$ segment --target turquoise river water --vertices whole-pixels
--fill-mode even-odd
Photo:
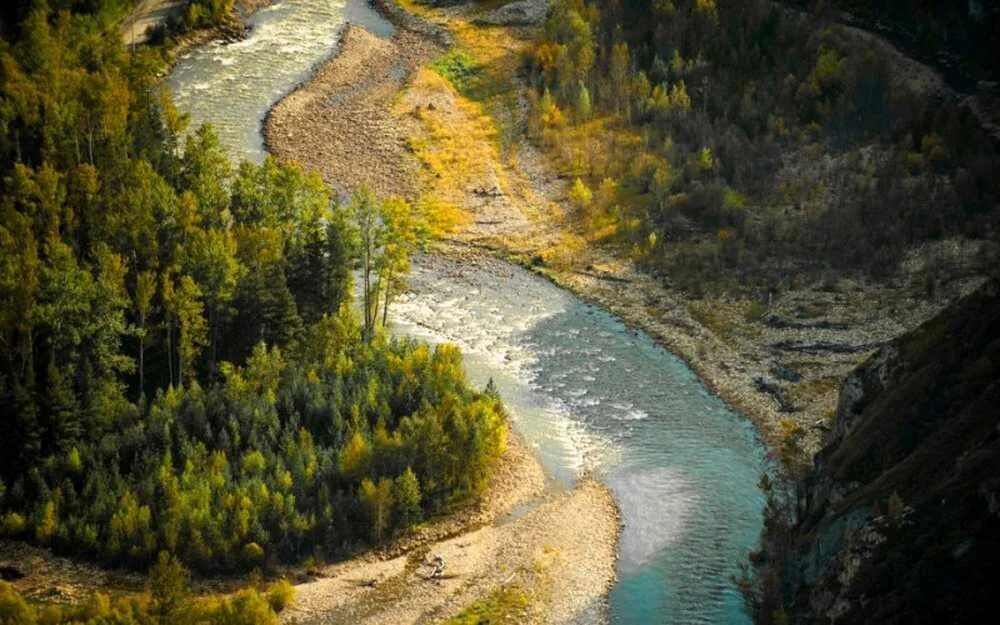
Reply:
[[[551,477],[553,488],[568,488],[583,474],[595,475],[612,489],[625,522],[619,549],[619,579],[609,598],[608,615],[614,625],[750,623],[731,578],[759,538],[764,497],[755,484],[767,465],[764,449],[749,422],[712,395],[683,362],[601,309],[594,308],[531,273],[496,259],[470,263],[429,256],[417,258],[410,280],[411,290],[391,311],[394,331],[429,341],[458,343],[464,351],[469,378],[480,386],[493,379],[509,407],[518,431],[537,451]],[[384,36],[393,28],[359,0],[282,0],[253,16],[248,39],[229,45],[214,43],[193,50],[180,60],[167,80],[181,109],[191,114],[193,125],[210,121],[234,158],[262,159],[261,121],[269,107],[308,76],[312,68],[333,53],[344,20],[353,20]]]

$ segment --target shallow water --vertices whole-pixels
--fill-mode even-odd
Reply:
[[[391,309],[395,331],[434,342],[449,341],[462,346],[470,379],[482,387],[491,377],[512,412],[517,429],[536,447],[547,469],[561,485],[568,486],[583,473],[592,473],[612,487],[625,524],[620,544],[619,580],[610,597],[612,622],[624,624],[663,623],[750,623],[731,578],[760,535],[764,497],[755,484],[766,467],[765,453],[751,425],[711,394],[683,362],[605,312],[585,304],[541,278],[499,260],[470,265],[445,259],[426,257],[417,261],[409,281],[413,292]]]
[[[731,578],[758,538],[762,521],[763,497],[755,483],[766,465],[763,449],[749,423],[712,396],[684,363],[605,312],[586,305],[564,291],[521,269],[497,260],[471,265],[433,257],[418,258],[409,281],[414,291],[391,309],[394,331],[436,342],[447,341],[461,345],[470,378],[481,387],[492,377],[512,413],[518,431],[535,446],[556,487],[568,487],[584,473],[592,473],[612,487],[625,523],[620,545],[619,579],[609,599],[612,622],[624,625],[655,623],[750,623]],[[392,28],[360,0],[284,0],[253,16],[251,37],[232,45],[208,44],[183,56],[167,81],[181,109],[191,114],[193,126],[210,121],[234,158],[263,159],[261,121],[268,108],[332,52],[346,16],[386,35]]]
[[[191,131],[205,122],[211,123],[224,146],[238,159],[261,161],[265,154],[261,129],[262,120],[271,106],[309,76],[316,65],[326,60],[334,50],[345,19],[360,24],[379,35],[389,36],[393,26],[372,10],[365,0],[281,0],[253,14],[249,21],[251,33],[243,40],[234,43],[212,42],[191,50],[179,59],[167,81],[178,107],[191,116]]]

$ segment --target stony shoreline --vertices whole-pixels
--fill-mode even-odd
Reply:
[[[279,159],[297,161],[305,167],[320,172],[326,182],[340,192],[363,183],[370,185],[381,195],[412,197],[415,192],[415,165],[408,156],[398,124],[391,109],[393,95],[402,89],[411,72],[444,51],[433,39],[401,25],[398,19],[390,19],[397,27],[389,38],[381,38],[359,26],[348,23],[342,31],[336,53],[317,68],[310,79],[300,85],[271,108],[263,123],[265,148]]]

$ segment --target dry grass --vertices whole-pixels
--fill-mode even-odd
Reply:
[[[430,69],[425,68],[418,71],[409,89],[432,102],[446,100],[449,106],[418,107],[412,111],[417,123],[417,131],[408,137],[409,145],[422,168],[420,177],[424,192],[419,203],[423,205],[434,228],[441,234],[453,231],[468,224],[471,218],[462,208],[462,197],[469,189],[483,186],[485,181],[494,180],[501,189],[505,187],[504,173],[493,165],[500,159],[495,127],[490,118],[484,114],[479,104],[461,96],[445,78]],[[402,98],[396,107],[409,106],[407,98]]]
[[[714,300],[689,301],[687,307],[691,316],[703,326],[708,329],[719,338],[725,340],[729,339],[734,329],[734,322],[732,317],[727,311],[725,306]]]
[[[836,377],[824,377],[820,378],[814,378],[805,380],[790,387],[787,394],[792,402],[801,406],[810,404],[837,390],[841,383],[841,379]]]
[[[569,232],[563,232],[552,246],[542,252],[542,256],[547,265],[558,271],[568,271],[580,265],[587,254],[587,240],[580,236]]]

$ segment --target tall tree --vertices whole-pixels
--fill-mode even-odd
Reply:
[[[214,371],[217,357],[217,348],[223,323],[228,319],[232,312],[230,304],[235,295],[238,282],[245,269],[236,258],[237,246],[236,239],[229,227],[195,230],[187,245],[183,249],[183,266],[193,277],[203,292],[206,311],[209,349],[209,371]]]
[[[202,292],[195,280],[189,275],[182,275],[178,281],[172,300],[173,311],[176,316],[178,329],[178,342],[177,346],[178,360],[178,385],[183,386],[185,372],[193,375],[194,362],[206,343],[206,325],[202,300]]]
[[[138,327],[137,332],[139,344],[138,353],[139,395],[143,394],[145,387],[145,355],[148,317],[152,310],[153,298],[156,294],[157,282],[155,273],[147,270],[137,273],[134,300]]]
[[[395,198],[380,202],[366,186],[354,191],[349,207],[358,233],[358,254],[361,267],[364,329],[365,336],[371,337],[379,320],[379,312],[382,305],[382,324],[387,320],[387,308],[401,284],[400,277],[409,267],[410,253],[419,238],[419,230],[410,206],[403,200]]]

